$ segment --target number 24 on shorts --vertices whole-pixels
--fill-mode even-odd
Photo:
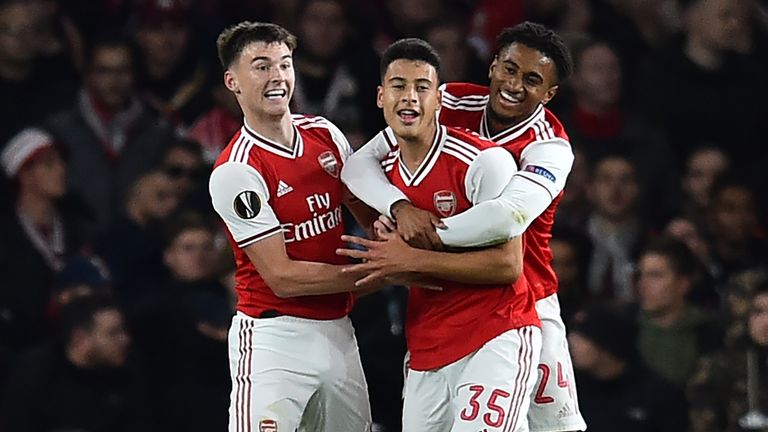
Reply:
[[[544,395],[545,390],[550,378],[551,372],[550,367],[544,363],[537,365],[542,374],[534,399],[535,404],[545,404],[554,403],[554,397]],[[567,379],[563,374],[562,364],[558,361],[557,366],[557,385],[561,388],[569,388],[569,383]]]

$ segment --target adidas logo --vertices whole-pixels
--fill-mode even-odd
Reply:
[[[278,184],[277,193],[277,197],[281,197],[294,190],[293,189],[293,188],[281,180],[280,180]]]

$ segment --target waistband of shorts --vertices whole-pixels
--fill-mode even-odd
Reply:
[[[284,322],[291,322],[316,325],[335,325],[344,322],[349,321],[349,317],[345,316],[336,319],[324,320],[313,319],[280,314],[266,314],[266,316],[257,317],[253,317],[240,311],[236,311],[236,316],[244,320],[251,320],[259,322],[264,322],[274,320]]]

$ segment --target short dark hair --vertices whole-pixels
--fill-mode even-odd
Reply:
[[[254,42],[264,42],[268,44],[275,43],[283,43],[293,52],[297,46],[297,38],[287,30],[280,26],[270,23],[244,21],[227,28],[220,33],[217,39],[217,48],[220,61],[224,69],[228,68],[233,64],[245,47]]]
[[[92,330],[94,323],[94,318],[97,313],[107,310],[115,310],[120,311],[119,306],[112,296],[100,293],[75,298],[70,302],[63,306],[60,311],[58,328],[60,340],[63,344],[67,344],[70,340],[72,333],[77,329]]]
[[[440,67],[440,59],[438,54],[434,48],[427,42],[418,38],[406,38],[396,41],[387,47],[382,56],[380,64],[380,78],[382,81],[390,64],[395,61],[401,59],[419,61],[423,61],[433,66],[439,77]]]
[[[555,32],[540,24],[527,21],[512,27],[505,28],[499,35],[496,42],[497,47],[496,52],[496,56],[513,43],[518,42],[539,51],[554,62],[556,69],[558,82],[563,82],[571,75],[573,68],[573,60],[569,49],[560,36]]]
[[[694,278],[698,273],[700,269],[699,262],[691,250],[682,241],[669,237],[660,237],[649,244],[644,250],[642,254],[643,256],[651,254],[663,256],[668,262],[674,273],[687,277]]]

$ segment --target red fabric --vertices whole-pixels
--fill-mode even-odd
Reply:
[[[573,113],[574,124],[583,135],[589,138],[598,139],[608,139],[616,137],[621,130],[623,117],[621,112],[618,108],[614,109],[603,115],[597,115],[589,112],[577,106]]]
[[[549,243],[556,210],[563,195],[562,191],[544,212],[528,227],[523,236],[525,249],[524,258],[524,274],[534,293],[537,300],[547,297],[558,291],[558,279],[551,264],[552,253]],[[488,101],[482,97],[488,96],[488,87],[464,83],[448,83],[444,91],[449,95],[449,100],[456,101],[453,108],[444,105],[447,101],[444,96],[444,104],[440,112],[440,120],[442,124],[465,128],[482,134],[482,125],[485,109],[481,107]],[[537,130],[534,123],[518,125],[497,135],[498,143],[511,152],[519,164],[522,151],[528,145],[537,140]],[[548,110],[544,109],[544,119],[551,127],[555,136],[568,141],[569,139],[560,121]]]
[[[291,259],[337,264],[349,263],[348,259],[337,255],[335,250],[346,246],[340,239],[345,229],[341,217],[341,204],[344,194],[344,187],[338,177],[343,161],[328,129],[315,122],[305,128],[299,124],[298,130],[303,141],[303,154],[293,158],[267,150],[257,145],[250,146],[247,163],[258,171],[264,179],[270,194],[269,204],[280,222],[286,242],[286,252]],[[313,319],[336,319],[344,316],[352,310],[353,296],[349,293],[288,298],[277,297],[255,268],[244,251],[226,231],[234,252],[237,266],[235,277],[238,300],[236,309],[252,317],[259,317],[264,311],[273,310],[280,314]],[[256,137],[243,128],[235,134],[214,165],[214,169],[227,162],[233,149],[240,140],[255,141]],[[329,159],[328,153],[332,154],[337,163],[336,177],[323,170],[320,160]],[[321,208],[309,206],[307,197],[322,195],[329,201]],[[278,198],[277,191],[280,180],[294,189],[290,192]],[[294,124],[300,123],[306,116],[294,116]]]
[[[481,287],[446,281],[438,284],[444,289],[440,291],[411,286],[409,295],[406,325],[406,335],[410,357],[410,368],[417,370],[430,370],[450,364],[477,350],[490,340],[511,329],[540,324],[535,308],[535,299],[525,279],[522,275],[515,284],[489,285]],[[456,157],[441,151],[438,144],[433,144],[432,150],[421,166],[428,167],[430,160],[436,160],[428,172],[416,171],[410,181],[406,180],[410,175],[402,170],[398,162],[387,174],[391,183],[404,192],[415,206],[445,216],[445,208],[439,205],[448,195],[453,197],[452,214],[463,212],[471,206],[471,200],[466,196],[465,179],[469,165]],[[445,128],[448,136],[466,145],[481,150],[495,145],[491,142],[459,129]]]

